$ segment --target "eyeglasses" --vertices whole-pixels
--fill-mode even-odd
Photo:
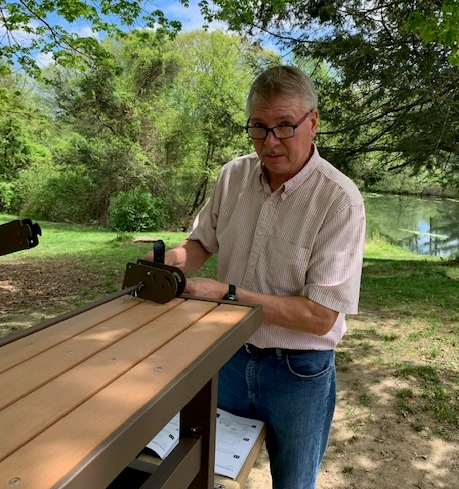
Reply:
[[[250,117],[248,120],[245,127],[246,131],[250,138],[257,140],[261,140],[266,138],[271,131],[276,139],[285,139],[292,138],[295,134],[295,129],[301,125],[313,111],[313,109],[308,112],[295,124],[289,124],[271,127],[255,126],[249,126]]]

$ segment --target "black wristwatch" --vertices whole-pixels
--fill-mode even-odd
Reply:
[[[228,292],[223,298],[224,300],[237,301],[238,301],[238,298],[236,292],[236,286],[231,284],[229,284],[229,287]]]

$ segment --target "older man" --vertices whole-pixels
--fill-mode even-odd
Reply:
[[[313,489],[327,444],[335,405],[336,394],[334,350],[346,331],[345,314],[357,314],[365,229],[365,216],[362,196],[352,181],[321,157],[313,142],[318,122],[317,96],[311,81],[301,70],[287,65],[267,69],[253,82],[247,102],[248,120],[246,128],[256,152],[236,159],[223,166],[211,196],[196,218],[192,231],[185,241],[166,253],[166,263],[181,268],[185,273],[197,271],[212,254],[218,254],[218,281],[205,278],[188,278],[186,292],[202,297],[223,298],[262,305],[263,325],[222,369],[219,376],[219,407],[237,415],[257,418],[265,422],[268,430],[266,442],[269,455],[274,489]]]

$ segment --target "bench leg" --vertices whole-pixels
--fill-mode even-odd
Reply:
[[[131,463],[129,467],[144,473],[144,483],[136,487],[143,489],[214,489],[215,446],[218,376],[216,375],[210,380],[180,412],[180,440],[177,446],[159,466],[136,459]]]
[[[185,407],[181,412],[181,420],[180,424],[181,430],[180,437],[194,435],[200,436],[202,440],[201,463],[201,467],[200,471],[188,489],[213,489],[214,485],[215,449],[216,421],[216,417],[218,390],[218,375],[215,375]]]

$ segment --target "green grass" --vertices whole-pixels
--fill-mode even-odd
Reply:
[[[354,374],[360,383],[346,394],[357,410],[376,410],[379,404],[378,395],[374,389],[385,380],[401,381],[402,385],[391,393],[391,410],[402,420],[408,419],[413,432],[419,432],[429,428],[429,432],[450,439],[459,439],[459,261],[415,255],[378,240],[366,244],[364,259],[359,315],[348,319],[348,332],[337,351],[337,369],[343,375]],[[40,222],[43,234],[37,247],[0,257],[0,282],[14,285],[20,281],[25,290],[20,290],[7,305],[1,304],[4,313],[2,320],[13,329],[30,326],[48,317],[65,312],[121,288],[126,263],[139,259],[152,248],[152,243],[133,243],[131,238],[147,234],[120,235],[99,228]],[[186,237],[185,233],[158,232],[147,235],[164,241],[168,250]],[[217,261],[214,257],[198,274],[215,278]],[[0,215],[0,224],[12,220],[12,216]],[[33,296],[34,309],[26,300]]]
[[[459,346],[459,261],[416,255],[390,246],[383,242],[366,243],[360,302],[360,315],[352,319],[350,330],[343,343],[343,348],[348,354],[345,365],[348,369],[350,356],[354,365],[359,362],[365,365],[367,379],[370,375],[373,383],[389,376],[409,386],[400,388],[395,392],[393,408],[401,418],[408,419],[413,431],[431,433],[452,440],[459,436]],[[361,404],[366,395],[364,381],[355,394],[355,404]],[[338,366],[341,359],[338,355]]]

